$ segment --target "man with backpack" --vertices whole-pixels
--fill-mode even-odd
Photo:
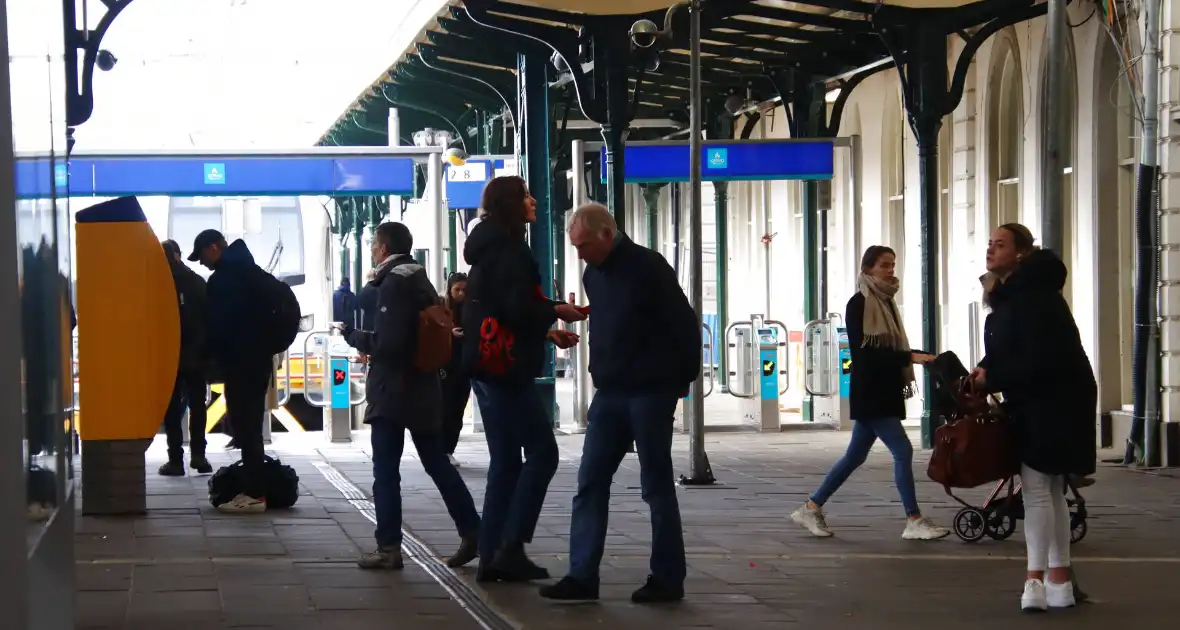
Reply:
[[[480,519],[469,490],[448,457],[442,439],[442,396],[439,370],[450,360],[453,323],[422,267],[411,257],[413,238],[405,224],[390,222],[377,226],[371,247],[376,274],[364,291],[375,291],[377,296],[371,330],[359,330],[347,322],[340,324],[346,343],[369,357],[366,391],[367,413],[364,421],[370,425],[374,476],[373,497],[377,518],[376,551],[364,555],[357,563],[362,569],[403,569],[403,560],[400,552],[402,519],[399,468],[408,429],[423,467],[436,485],[457,528],[461,541],[458,551],[446,561],[449,567],[464,566],[477,556]]]
[[[220,510],[232,512],[261,512],[266,510],[266,458],[261,424],[269,419],[267,397],[274,375],[274,356],[286,350],[297,334],[300,315],[298,303],[290,288],[257,265],[245,242],[239,239],[227,245],[224,236],[216,230],[206,230],[197,235],[189,261],[197,261],[213,271],[207,283],[207,342],[210,353],[224,381],[227,410],[233,422],[234,438],[242,452],[241,492],[232,500],[218,505]]]
[[[166,240],[162,244],[175,284],[180,315],[180,331],[181,335],[180,358],[173,395],[165,415],[164,423],[168,446],[168,461],[158,469],[161,476],[183,476],[185,472],[183,457],[183,418],[186,404],[189,412],[190,466],[200,474],[212,473],[212,468],[206,457],[205,425],[206,421],[205,331],[206,281],[182,262],[180,246],[174,241]]]

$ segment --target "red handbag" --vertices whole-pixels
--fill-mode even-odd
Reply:
[[[946,488],[972,488],[1010,477],[1018,472],[1019,460],[1009,423],[999,407],[990,405],[987,398],[972,392],[966,378],[960,380],[957,397],[957,412],[953,420],[935,431],[933,452],[927,470],[928,477]]]

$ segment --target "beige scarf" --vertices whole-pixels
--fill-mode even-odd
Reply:
[[[911,349],[908,338],[900,320],[894,298],[899,289],[899,282],[895,277],[890,281],[884,281],[862,273],[858,281],[859,290],[865,298],[862,335],[863,335],[862,347],[875,347],[907,352]],[[903,373],[906,398],[911,397],[915,392],[915,374],[912,364],[907,364]]]

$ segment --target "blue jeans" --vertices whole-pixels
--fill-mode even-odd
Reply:
[[[401,423],[385,418],[375,418],[370,423],[374,478],[373,493],[377,522],[375,537],[379,547],[399,547],[402,540],[402,500],[400,492],[400,461],[404,450],[406,429]],[[423,467],[438,489],[461,537],[477,536],[480,528],[480,518],[476,510],[473,499],[461,476],[450,462],[443,446],[441,431],[411,430],[410,434]]]
[[[584,583],[597,585],[607,532],[610,495],[613,476],[633,441],[640,464],[641,495],[651,510],[652,546],[650,573],[660,583],[675,585],[683,584],[686,573],[685,551],[671,455],[674,414],[677,398],[673,395],[642,395],[628,396],[598,392],[591,403],[581,462],[578,473],[578,489],[573,501],[571,521],[570,575]]]
[[[534,384],[495,383],[473,380],[472,384],[480,409],[490,457],[479,542],[481,562],[490,562],[499,549],[521,545],[531,541],[542,509],[549,484],[558,467],[558,450],[550,419]]]
[[[821,507],[865,461],[872,447],[879,437],[893,455],[894,478],[907,516],[919,516],[920,512],[917,502],[912,468],[913,448],[899,417],[855,421],[850,442],[846,452],[831,470],[815,493],[811,495],[810,500]]]

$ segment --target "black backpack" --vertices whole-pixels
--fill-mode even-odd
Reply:
[[[260,346],[268,355],[275,355],[287,351],[297,336],[301,314],[299,303],[291,287],[260,268],[258,282],[255,283],[259,300],[259,322]]]
[[[283,509],[290,508],[297,502],[299,495],[299,476],[291,466],[283,464],[280,460],[266,456],[259,472],[263,477],[261,484],[265,491],[267,508]],[[243,462],[239,461],[219,469],[208,481],[210,503],[215,507],[233,500],[245,486],[245,470]]]

